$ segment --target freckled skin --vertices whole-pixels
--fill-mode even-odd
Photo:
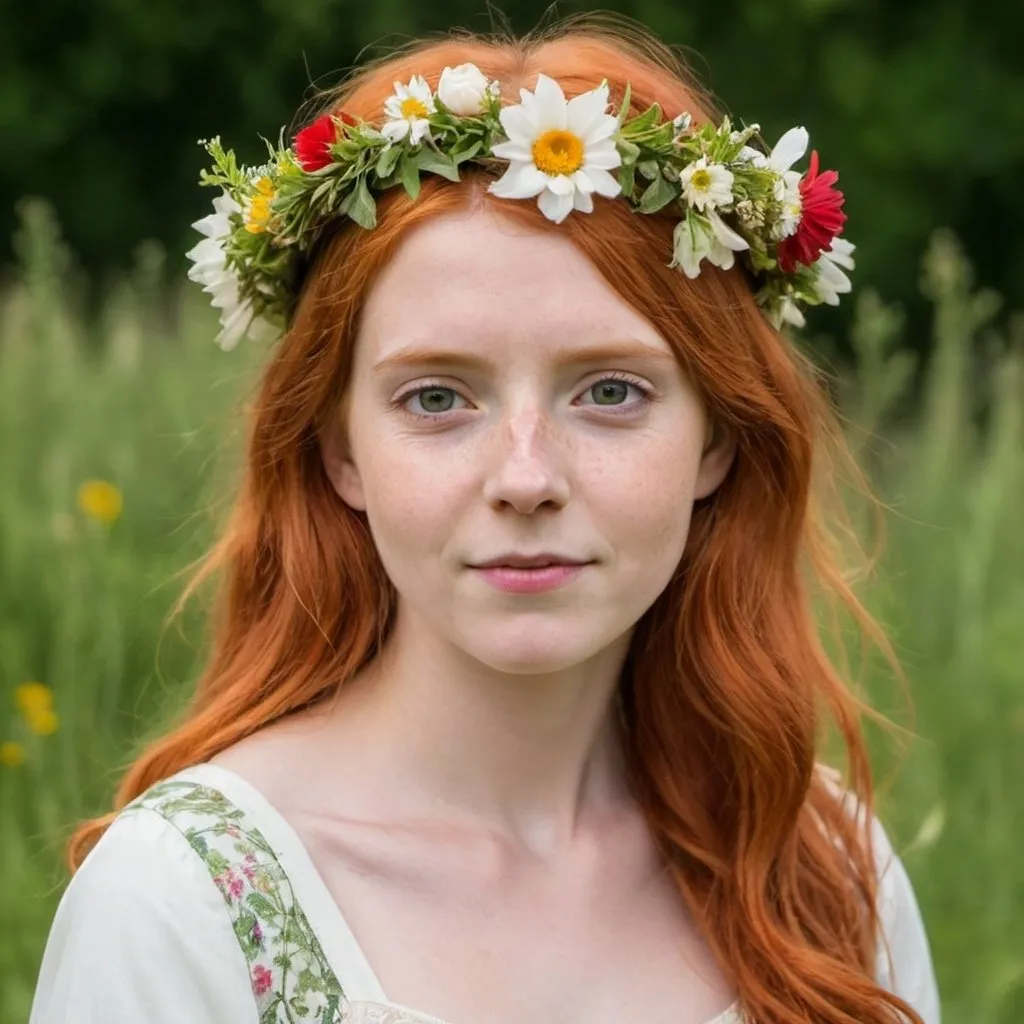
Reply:
[[[588,675],[615,672],[627,633],[668,582],[685,546],[692,502],[715,487],[728,464],[717,449],[702,460],[709,427],[702,405],[676,363],[653,372],[629,362],[555,370],[550,364],[557,351],[620,339],[635,339],[670,355],[672,349],[648,321],[615,293],[585,257],[563,236],[524,232],[480,211],[434,220],[409,237],[370,294],[358,342],[348,423],[352,457],[332,472],[339,493],[352,507],[365,510],[384,564],[403,601],[409,627],[424,644],[421,655],[436,660],[446,646],[498,672],[559,673],[588,661]],[[598,560],[599,565],[565,589],[527,599],[496,593],[462,565],[511,549],[555,551]],[[488,376],[460,368],[408,370],[374,381],[370,368],[381,358],[412,345],[463,349],[492,357],[497,369]],[[431,408],[413,396],[408,404],[417,412],[446,410],[447,421],[421,422],[387,404],[404,385],[418,380],[455,389],[456,394],[434,395]],[[641,393],[625,384],[601,407],[597,385],[603,372],[632,372],[656,388],[655,400],[644,406]],[[636,414],[616,415],[632,403]]]

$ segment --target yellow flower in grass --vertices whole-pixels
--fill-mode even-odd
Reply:
[[[7,767],[16,767],[22,764],[25,759],[25,751],[23,745],[15,741],[7,741],[0,744],[0,764]]]
[[[275,194],[273,183],[269,177],[264,176],[259,178],[255,181],[256,194],[249,199],[246,211],[245,228],[249,233],[257,234],[266,231],[271,212],[270,208]]]
[[[58,729],[59,719],[53,707],[54,701],[52,690],[44,684],[39,682],[26,682],[16,688],[14,698],[16,704],[31,731],[37,735],[43,736],[53,734]]]
[[[77,499],[78,507],[88,516],[95,521],[110,525],[120,517],[123,506],[123,498],[120,490],[112,483],[101,480],[87,480],[78,488]]]

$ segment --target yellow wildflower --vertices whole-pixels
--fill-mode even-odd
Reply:
[[[123,499],[120,490],[112,483],[101,480],[87,480],[78,489],[77,499],[79,508],[88,516],[94,520],[106,524],[110,524],[117,520],[121,514],[123,506]]]
[[[16,688],[14,696],[15,703],[32,732],[40,736],[49,735],[57,730],[59,722],[58,717],[53,709],[54,701],[52,690],[41,682],[26,682]]]
[[[0,764],[9,767],[16,767],[23,763],[25,759],[25,751],[23,745],[15,741],[5,741],[0,746]]]
[[[246,230],[253,234],[265,232],[270,217],[270,207],[275,194],[273,184],[270,178],[263,176],[256,181],[257,194],[250,199],[245,223]]]
[[[50,688],[40,682],[24,682],[15,689],[14,700],[17,707],[26,717],[46,711],[52,711],[54,703],[53,693]]]
[[[53,734],[57,730],[59,723],[58,715],[53,710],[41,710],[37,712],[26,716],[27,723],[31,731],[37,735],[44,736]]]

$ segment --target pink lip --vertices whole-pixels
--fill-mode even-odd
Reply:
[[[568,583],[580,573],[588,564],[576,564],[572,565],[555,565],[539,568],[518,568],[503,566],[477,569],[492,585],[506,592],[519,593],[537,593],[553,589]]]

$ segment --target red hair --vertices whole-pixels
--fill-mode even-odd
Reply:
[[[381,198],[375,231],[343,226],[321,246],[306,278],[293,324],[269,359],[250,416],[244,476],[230,519],[180,601],[213,573],[220,578],[210,657],[183,723],[147,748],[123,776],[114,805],[119,809],[154,783],[209,758],[283,715],[328,697],[378,652],[392,625],[396,594],[379,561],[364,514],[341,503],[324,472],[317,438],[337,419],[348,383],[360,309],[376,276],[412,226],[477,202],[539,230],[566,232],[623,298],[649,317],[672,347],[717,420],[735,432],[736,461],[718,492],[697,504],[683,558],[668,586],[637,625],[619,687],[622,733],[632,783],[671,875],[752,1020],[764,1024],[885,1024],[901,1013],[921,1024],[912,1007],[874,981],[878,881],[871,844],[872,780],[860,720],[869,711],[848,691],[820,644],[810,602],[815,591],[835,598],[887,652],[884,638],[850,591],[825,526],[820,497],[846,453],[823,386],[812,368],[761,315],[741,267],[725,272],[705,264],[696,281],[669,267],[673,218],[632,214],[625,203],[598,199],[594,213],[553,225],[528,201],[499,200],[487,194],[479,168],[457,184],[429,175],[416,202],[397,189]],[[699,123],[719,114],[671,52],[641,29],[583,17],[521,40],[463,34],[423,41],[365,67],[328,97],[327,108],[376,121],[394,82],[421,73],[434,88],[444,67],[472,61],[512,99],[543,70],[573,96],[608,78],[614,109],[630,82],[634,113],[657,101],[669,117],[688,109]],[[815,766],[826,725],[836,726],[846,751],[846,778],[864,813],[858,822]],[[82,825],[68,848],[74,871],[113,818],[109,815]]]

